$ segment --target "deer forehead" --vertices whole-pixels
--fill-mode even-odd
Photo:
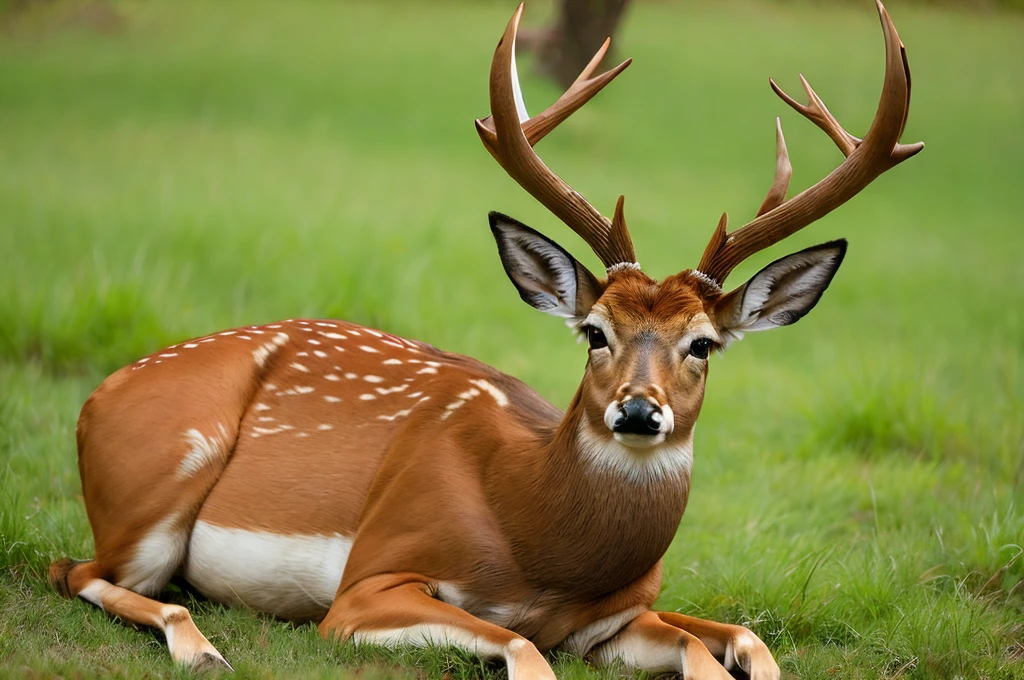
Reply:
[[[696,285],[677,275],[660,282],[655,281],[638,272],[630,272],[626,275],[613,277],[603,294],[591,310],[588,322],[595,324],[607,333],[611,330],[620,341],[639,336],[648,336],[662,342],[673,343],[685,337],[701,333],[717,341],[718,335],[713,322],[706,309],[706,302]]]

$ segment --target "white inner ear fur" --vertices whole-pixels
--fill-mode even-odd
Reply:
[[[813,307],[836,271],[836,259],[842,255],[839,249],[816,249],[791,255],[769,265],[746,283],[741,296],[741,304],[737,305],[731,321],[722,332],[729,341],[742,338],[744,333],[765,330],[794,323]]]
[[[526,294],[528,303],[541,311],[564,318],[572,318],[576,316],[577,283],[574,262],[555,246],[545,240],[524,232],[504,233],[510,246],[505,252],[509,274],[521,291]]]

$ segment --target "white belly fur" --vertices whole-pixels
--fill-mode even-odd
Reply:
[[[352,545],[352,539],[339,535],[286,535],[218,526],[197,520],[191,535],[184,572],[187,581],[210,599],[224,603],[239,604],[288,619],[319,619],[325,614],[333,601]]]

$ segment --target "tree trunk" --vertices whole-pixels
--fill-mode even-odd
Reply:
[[[520,35],[520,46],[534,52],[537,57],[537,68],[541,74],[552,77],[565,88],[569,87],[583,69],[606,38],[613,35],[630,0],[559,0],[557,17],[553,26]],[[605,61],[611,60],[610,52]]]

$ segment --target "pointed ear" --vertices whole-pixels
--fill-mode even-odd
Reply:
[[[835,275],[845,255],[847,242],[841,239],[809,248],[782,258],[768,265],[743,285],[727,294],[714,303],[712,314],[726,343],[742,338],[745,332],[765,330],[795,323],[815,306]]]
[[[496,241],[504,269],[523,300],[538,310],[563,318],[583,320],[604,290],[604,284],[559,245],[524,224],[497,212],[491,212],[489,216],[490,226]]]

